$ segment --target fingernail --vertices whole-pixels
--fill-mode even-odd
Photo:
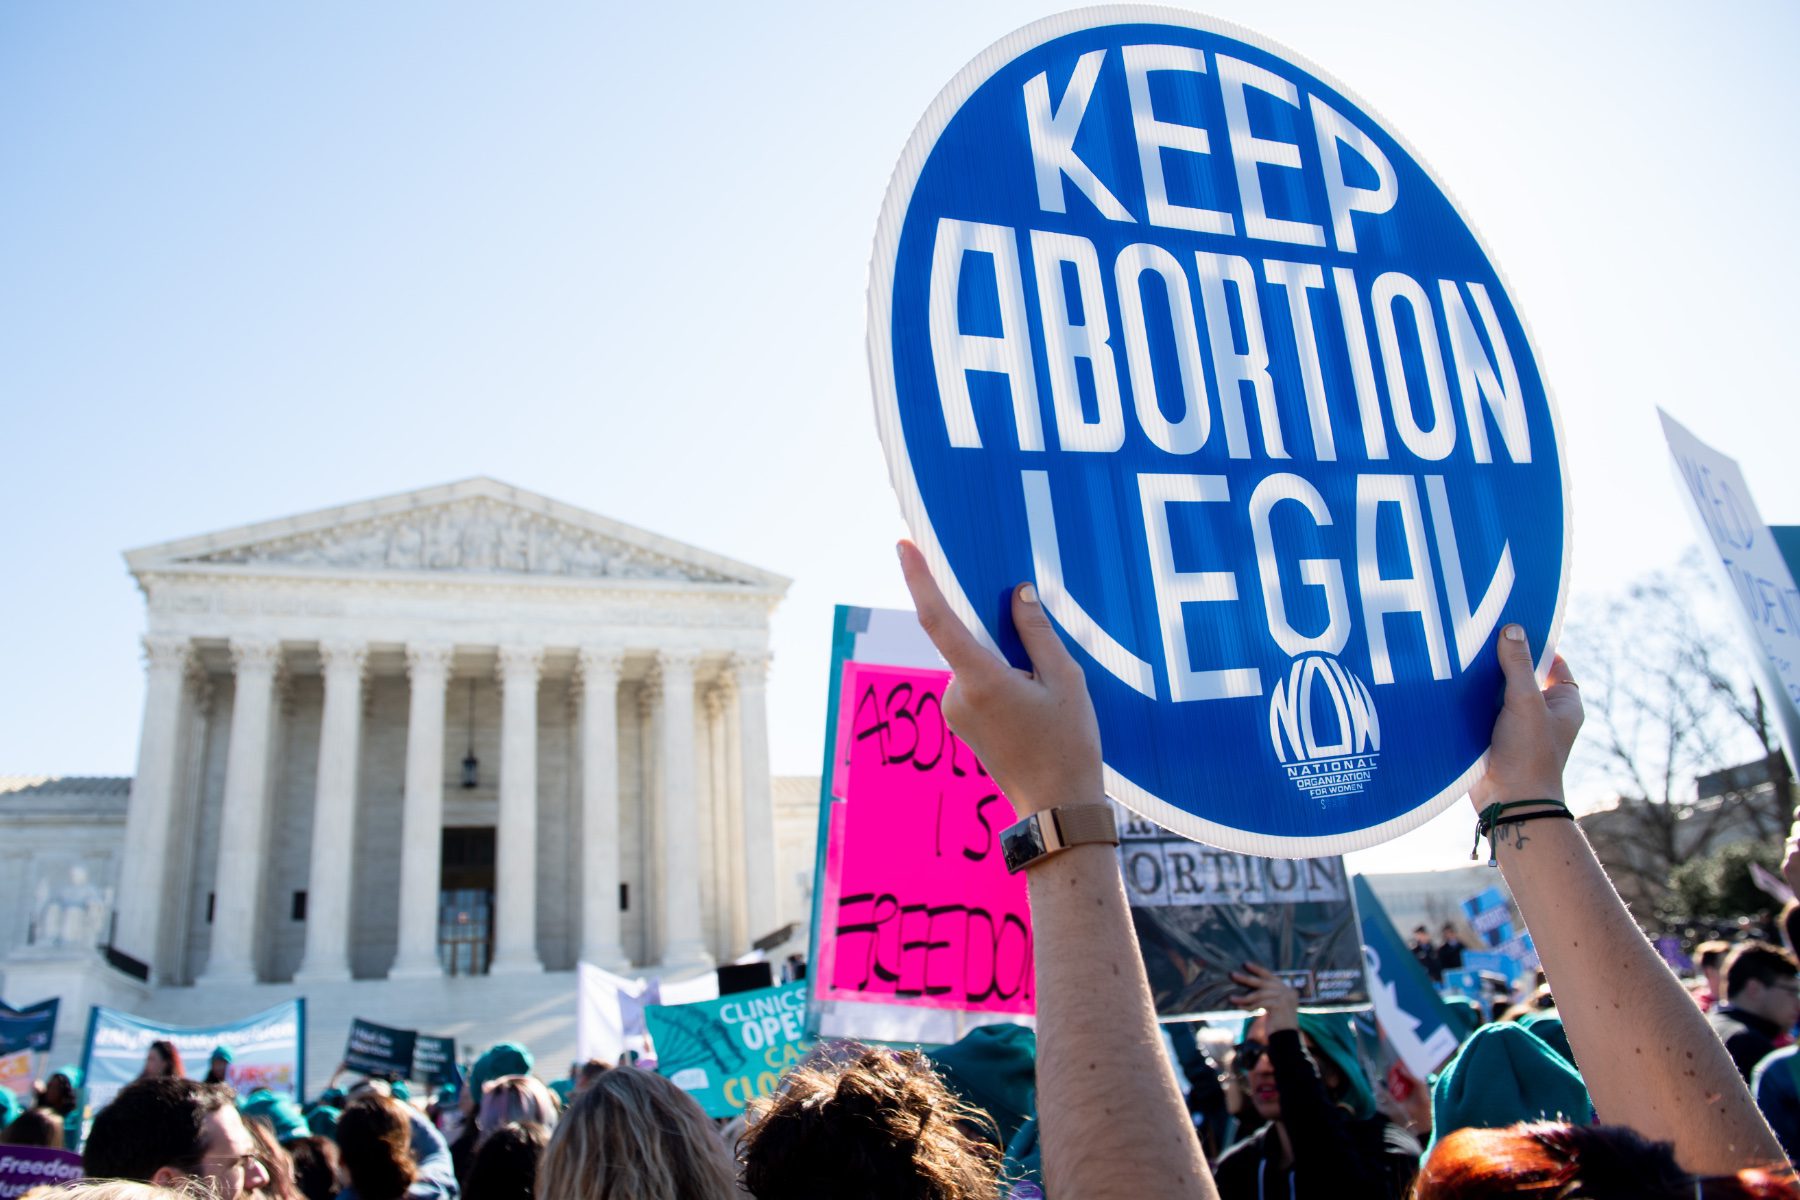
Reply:
[[[1030,582],[1025,582],[1020,586],[1019,595],[1026,603],[1034,605],[1038,603],[1038,596],[1034,585]]]
[[[904,543],[896,541],[895,548],[897,557],[903,562],[905,557]]]
[[[1508,624],[1503,631],[1503,636],[1508,640],[1522,643],[1525,639],[1525,632],[1520,624]]]

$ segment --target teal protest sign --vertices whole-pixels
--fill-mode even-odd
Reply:
[[[729,1118],[741,1114],[750,1100],[772,1093],[782,1072],[811,1049],[805,1038],[806,983],[800,982],[779,987],[738,993],[717,1000],[670,1006],[652,1005],[644,1009],[647,1027],[657,1052],[657,1070],[693,1096],[709,1116]]]

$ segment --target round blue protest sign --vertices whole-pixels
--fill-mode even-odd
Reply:
[[[1499,270],[1456,204],[1399,135],[1325,72],[1253,33],[1173,9],[1122,7],[1077,11],[1030,25],[984,51],[935,100],[904,151],[883,208],[871,270],[868,336],[878,422],[904,515],[952,604],[985,641],[1024,665],[1007,613],[1011,586],[1029,578],[1086,672],[1100,720],[1109,792],[1163,827],[1238,851],[1294,857],[1368,847],[1419,824],[1463,794],[1480,769],[1502,688],[1492,646],[1501,623],[1519,621],[1549,663],[1568,579],[1570,520],[1558,417],[1526,328]]]

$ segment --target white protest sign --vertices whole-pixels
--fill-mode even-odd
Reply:
[[[1774,710],[1789,763],[1800,763],[1800,593],[1775,540],[1759,513],[1737,462],[1703,443],[1662,410],[1658,410],[1679,481],[1703,541],[1721,567],[1749,643],[1751,665],[1764,700]]]

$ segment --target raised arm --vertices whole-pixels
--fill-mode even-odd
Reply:
[[[1051,855],[1028,869],[1038,1010],[1037,1096],[1046,1192],[1052,1196],[1104,1200],[1216,1198],[1216,1193],[1160,1041],[1149,988],[1133,929],[1114,850],[1102,844],[1085,844]],[[942,706],[950,726],[974,751],[1021,816],[1062,805],[1099,803],[1103,796],[1099,733],[1082,672],[1053,630],[1029,583],[1014,590],[1013,621],[1035,670],[1018,672],[980,645],[946,604],[915,546],[900,545],[902,567],[922,625],[955,674]]]
[[[1728,1054],[1694,1003],[1632,919],[1579,828],[1571,820],[1539,819],[1496,827],[1492,838],[1498,862],[1532,937],[1596,1111],[1605,1123],[1626,1125],[1650,1139],[1672,1143],[1684,1169],[1706,1175],[1786,1162]],[[1534,677],[1532,653],[1520,626],[1508,625],[1497,648],[1507,687],[1483,778],[1470,793],[1478,812],[1497,802],[1544,801],[1504,812],[1507,817],[1551,810],[1564,803],[1562,772],[1583,716],[1579,691],[1560,655],[1551,668],[1548,686],[1540,690]]]

